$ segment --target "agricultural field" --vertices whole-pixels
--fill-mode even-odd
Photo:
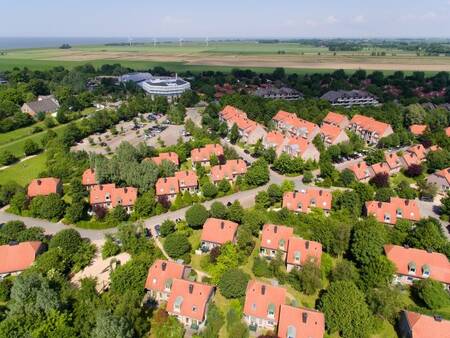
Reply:
[[[329,51],[328,48],[296,43],[260,43],[249,41],[241,42],[210,42],[207,47],[206,42],[187,42],[182,44],[172,43],[145,44],[132,46],[122,45],[108,46],[104,45],[76,46],[70,49],[47,48],[43,49],[22,49],[12,50],[0,56],[0,71],[10,69],[16,66],[45,69],[60,65],[70,67],[88,62],[96,66],[107,63],[117,63],[137,69],[146,69],[157,66],[162,66],[173,71],[192,71],[215,70],[228,71],[233,68],[248,68],[261,72],[270,70],[277,67],[284,67],[290,72],[304,72],[329,71],[335,69],[341,69],[354,70],[358,69],[392,71],[398,70],[409,71],[423,70],[427,72],[450,71],[450,57],[442,56],[418,56],[413,52],[394,49],[366,48],[360,51],[352,52],[348,51],[336,52]],[[372,56],[373,52],[380,53],[385,52],[384,56]]]

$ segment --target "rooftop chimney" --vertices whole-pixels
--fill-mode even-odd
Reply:
[[[189,284],[189,293],[192,294],[193,293],[194,285],[193,284]]]
[[[221,221],[221,226],[220,224],[222,230],[223,229],[224,229],[225,224],[224,221]]]
[[[263,285],[261,287],[261,294],[264,295],[265,295],[266,287],[267,286]]]
[[[322,190],[319,190],[319,195],[322,196],[323,192]]]
[[[306,249],[309,249],[310,242],[308,241],[306,241],[305,244]]]
[[[167,181],[167,178],[164,178],[164,183],[168,182]]]
[[[303,323],[307,323],[308,314],[307,312],[303,312],[302,315],[302,321]]]
[[[38,186],[39,184],[40,186],[42,182],[39,178],[37,181]]]
[[[434,317],[435,321],[441,322],[442,321],[442,317],[439,315],[435,315]]]
[[[278,229],[278,226],[274,226],[274,233],[277,233]]]
[[[408,206],[409,204],[409,200],[405,200],[405,205]]]
[[[126,193],[128,192],[128,188],[126,186],[124,189],[125,194]]]
[[[381,208],[382,206],[382,202],[378,202],[378,207]]]
[[[167,264],[168,263],[164,262],[162,264],[162,271],[165,271],[167,266]]]

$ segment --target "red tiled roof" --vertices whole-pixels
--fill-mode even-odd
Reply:
[[[318,127],[316,124],[306,120],[299,118],[296,114],[283,111],[279,111],[274,117],[273,119],[276,121],[281,121],[285,124],[294,128],[299,129],[305,129],[308,135],[312,133],[316,127],[317,129]]]
[[[91,185],[98,184],[97,180],[96,179],[96,175],[94,170],[90,168],[88,168],[83,172],[82,179],[82,185],[88,186]]]
[[[58,193],[58,187],[61,181],[60,179],[51,177],[47,177],[49,178],[43,178],[33,179],[31,182],[28,187],[28,196],[31,197],[40,196],[38,195],[46,196],[53,193]]]
[[[179,314],[199,321],[203,321],[205,316],[206,308],[209,299],[214,291],[214,287],[209,285],[199,283],[180,279],[174,279],[172,286],[170,295],[167,304],[167,311],[174,314]],[[180,312],[175,311],[174,306],[176,302],[180,302]]]
[[[261,247],[270,249],[275,250],[280,250],[280,241],[284,241],[284,251],[287,251],[288,240],[293,234],[293,228],[285,226],[269,224],[265,224],[262,231]]]
[[[159,196],[169,195],[174,194],[178,194],[180,190],[179,189],[179,183],[177,178],[175,177],[166,177],[164,178],[159,178],[156,183],[155,190],[156,188],[156,195]]]
[[[427,128],[427,125],[423,125],[415,124],[409,127],[410,132],[415,135],[417,136],[419,135],[423,135]]]
[[[400,159],[396,153],[385,153],[385,160],[386,162],[389,166],[391,170],[393,170],[402,166]]]
[[[389,167],[388,163],[384,162],[380,162],[372,165],[371,168],[376,176],[376,174],[384,173],[389,175],[390,171],[390,167]]]
[[[310,142],[306,139],[302,137],[298,136],[287,137],[287,143],[291,150],[291,152],[290,150],[291,155],[300,156],[302,156],[308,148],[312,143]]]
[[[228,179],[232,179],[235,175],[244,175],[247,171],[247,166],[244,160],[240,159],[236,160],[229,160],[223,165],[216,165],[211,168],[211,177],[214,183],[223,180],[224,178]]]
[[[238,116],[245,117],[246,119],[247,115],[244,111],[243,111],[233,106],[230,105],[226,105],[228,106],[224,107],[220,114],[221,114],[222,118],[226,120],[230,120],[235,118]]]
[[[442,177],[446,180],[449,185],[450,183],[450,167],[438,171],[434,173],[436,175]]]
[[[217,156],[221,156],[224,154],[223,147],[219,144],[208,144],[201,148],[196,148],[191,150],[191,158],[193,162],[198,162],[209,161],[211,156],[211,155],[215,154]]]
[[[173,279],[182,279],[185,269],[185,265],[174,262],[160,259],[157,259],[149,269],[145,285],[145,288],[149,290],[153,290],[161,292],[164,292],[167,287],[170,289],[172,285]]]
[[[430,273],[430,278],[439,281],[443,283],[450,284],[450,264],[446,256],[443,254],[435,252],[430,253],[425,250],[410,248],[406,248],[401,246],[389,244],[384,246],[385,253],[388,259],[393,262],[396,267],[396,273],[403,275],[409,275],[416,278],[423,278],[423,267],[427,265]],[[415,263],[416,269],[416,273],[409,274],[409,266],[411,262]]]
[[[323,122],[329,124],[334,125],[338,125],[345,121],[348,118],[344,115],[333,112],[329,112],[325,118],[324,118]]]
[[[165,153],[161,153],[156,157],[152,157],[151,159],[155,164],[160,165],[161,165],[162,161],[165,160],[166,160],[173,163],[178,166],[179,164],[179,158],[177,153],[173,152],[167,152]]]
[[[30,267],[34,263],[36,256],[40,249],[42,244],[40,241],[29,241],[11,245],[0,245],[0,274],[4,274],[18,272],[22,271]]]
[[[280,306],[285,303],[286,295],[286,291],[284,288],[263,283],[256,280],[250,280],[247,286],[244,308],[244,314],[248,316],[272,320],[276,323],[279,318]],[[272,319],[268,315],[269,308],[274,311],[274,315]]]
[[[402,158],[406,165],[408,167],[414,164],[415,165],[419,165],[421,164],[421,160],[419,158],[415,153],[411,152],[406,152],[402,157]]]
[[[426,156],[426,150],[422,144],[417,144],[410,147],[406,150],[407,152],[412,153],[416,155],[420,161],[424,160]]]
[[[420,220],[420,211],[417,202],[414,200],[409,200],[396,197],[391,197],[390,202],[386,202],[370,201],[366,202],[367,215],[374,215],[379,222],[392,224],[396,224],[397,219],[404,219],[414,221]],[[390,217],[390,220],[385,220],[386,215]],[[397,216],[397,211],[401,211],[401,215]]]
[[[337,126],[325,123],[321,126],[320,130],[320,134],[324,137],[327,142],[332,143],[334,142],[339,135],[343,132],[346,133],[338,127]]]
[[[286,260],[288,264],[299,265],[304,265],[309,259],[313,259],[320,266],[322,251],[322,247],[321,243],[313,241],[307,240],[297,237],[290,237],[288,243],[288,248]],[[295,259],[299,256],[299,260]]]
[[[220,244],[224,244],[227,242],[231,242],[235,239],[236,231],[237,233],[238,224],[231,221],[214,218],[208,218],[204,224],[201,236],[202,241],[210,242]]]
[[[297,192],[288,192],[284,193],[283,198],[283,206],[292,211],[298,211],[299,208],[302,213],[307,213],[309,208],[314,207],[329,210],[331,209],[332,196],[331,192],[323,189],[311,188],[307,188]]]
[[[437,320],[433,317],[422,314],[416,313],[417,312],[404,311],[409,324],[412,335],[413,338],[450,338],[450,321],[442,319]]]
[[[386,131],[391,127],[389,124],[382,122],[378,121],[373,118],[356,114],[358,115],[354,115],[350,122],[351,124],[355,124],[362,128],[363,129],[378,134],[380,137],[385,134]]]
[[[449,137],[450,137],[450,127],[447,127],[445,130],[446,136]]]
[[[229,105],[224,108],[220,114],[228,123],[232,124],[236,124],[242,132],[249,133],[256,129],[260,124],[248,118],[245,112],[235,107]]]
[[[90,191],[90,205],[101,204],[106,203],[110,201],[112,206],[115,207],[119,205],[126,206],[133,206],[137,198],[137,188],[131,187],[120,188],[116,188],[115,184],[103,184],[99,185],[94,185]]]
[[[280,132],[276,131],[270,131],[272,132],[268,132],[265,139],[266,144],[267,144],[272,147],[279,149],[283,146],[285,140],[285,136]]]
[[[371,176],[371,174],[366,162],[364,161],[362,161],[355,164],[348,168],[350,170],[354,173],[357,180],[362,180],[367,178]]]
[[[175,177],[177,178],[178,182],[180,188],[193,187],[197,187],[198,185],[198,179],[197,175],[194,171],[190,170],[182,170],[184,171],[179,171],[175,173]]]
[[[323,313],[311,309],[303,308],[298,308],[287,305],[281,305],[280,316],[278,327],[278,337],[291,337],[287,334],[295,334],[295,338],[323,338],[325,331],[325,319]]]

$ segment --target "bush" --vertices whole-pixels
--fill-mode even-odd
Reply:
[[[386,173],[379,173],[370,179],[370,183],[378,188],[384,188],[389,187],[389,175]]]
[[[39,152],[40,150],[39,146],[37,143],[30,139],[27,139],[24,144],[24,154],[27,156],[33,155]]]
[[[413,295],[425,304],[429,309],[434,310],[450,305],[450,297],[448,293],[440,282],[430,279],[424,279],[414,283],[412,289]]]
[[[417,164],[411,164],[405,171],[405,175],[409,177],[417,177],[421,175],[423,171],[423,169],[421,165]]]
[[[102,248],[102,258],[105,259],[109,257],[115,256],[115,255],[119,254],[121,250],[119,245],[116,243],[114,241],[111,236],[108,236]]]
[[[222,203],[217,201],[211,204],[210,211],[210,216],[214,218],[222,219],[226,219],[228,214],[228,210],[226,206]]]
[[[108,221],[113,222],[111,223],[117,224],[125,221],[128,220],[129,216],[126,211],[124,207],[120,205],[119,205],[115,207],[109,212],[107,217]]]
[[[166,219],[161,225],[160,229],[160,233],[162,237],[165,237],[175,232],[175,228],[176,224],[172,220]]]
[[[56,248],[61,248],[66,255],[69,256],[74,255],[80,248],[83,241],[78,231],[71,229],[64,229],[59,232],[52,237],[49,244],[49,249]]]
[[[265,277],[269,278],[272,277],[272,273],[269,265],[265,260],[265,259],[260,257],[256,257],[253,264],[252,271],[256,277]]]
[[[306,171],[305,170],[303,177],[302,182],[306,184],[309,183],[311,183],[314,177],[310,170]]]
[[[220,290],[222,295],[227,298],[239,298],[245,296],[246,289],[250,276],[238,269],[230,269],[223,273],[222,277],[220,279],[218,286]]]
[[[65,203],[58,194],[51,194],[47,196],[38,196],[33,198],[30,204],[29,208],[32,216],[35,217],[51,220],[60,220],[64,216],[66,205]]]
[[[191,250],[191,246],[186,236],[182,234],[178,233],[174,233],[167,236],[164,242],[164,249],[170,257],[177,259],[181,257],[187,253]]]
[[[18,160],[16,156],[12,154],[9,150],[5,150],[1,152],[0,153],[0,165],[5,166],[15,163]]]
[[[218,191],[217,187],[212,183],[210,182],[208,182],[204,184],[201,189],[203,196],[207,198],[213,198],[217,195]]]
[[[203,226],[209,215],[209,214],[206,208],[201,204],[195,204],[190,208],[186,211],[185,218],[189,226],[193,228],[199,228]]]

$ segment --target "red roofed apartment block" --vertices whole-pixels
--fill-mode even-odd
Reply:
[[[373,215],[379,222],[383,223],[392,224],[396,224],[398,219],[404,219],[412,221],[419,221],[421,216],[420,215],[420,211],[417,202],[413,200],[404,199],[396,197],[391,197],[390,202],[369,201],[365,203],[365,206],[367,211],[367,215]]]
[[[224,154],[223,147],[219,144],[208,144],[201,148],[196,148],[191,150],[191,159],[194,165],[198,163],[202,165],[210,165],[210,159],[213,154],[214,154],[220,159]]]
[[[163,153],[160,153],[158,156],[150,158],[151,161],[158,165],[161,165],[162,161],[165,160],[170,162],[174,164],[178,167],[179,165],[179,157],[177,153],[173,152],[167,152]]]
[[[63,189],[62,183],[60,179],[56,178],[49,177],[47,178],[43,178],[33,179],[29,185],[27,194],[30,199],[37,196],[47,196],[51,194],[61,194]]]
[[[435,184],[441,192],[446,192],[450,190],[450,167],[438,171],[428,176],[427,181],[428,183]]]
[[[314,145],[313,143],[302,137],[298,136],[297,136],[287,138],[287,143],[284,148],[284,151],[291,156],[300,157],[304,160],[309,160],[318,162],[320,157],[320,153]]]
[[[13,243],[9,244],[0,246],[0,280],[4,277],[11,275],[16,275],[25,270],[29,268],[34,262],[36,258],[41,252],[43,247],[41,241],[27,241],[29,242]]]
[[[270,329],[274,329],[279,320],[280,314],[280,309],[281,305],[285,304],[287,292],[284,288],[263,283],[256,280],[250,280],[247,286],[243,313],[245,322],[253,329],[256,331],[257,328]]]
[[[288,246],[288,241],[291,236],[293,236],[293,228],[285,226],[269,224],[265,224],[262,231],[262,235],[260,251],[260,255],[267,258],[272,258],[276,257],[277,252],[281,252],[284,261]]]
[[[397,173],[401,170],[403,162],[402,164],[402,162],[398,155],[395,153],[385,153],[385,160],[389,167],[391,175],[392,174]]]
[[[374,164],[370,167],[373,173],[373,175],[382,174],[387,174],[389,177],[390,173],[390,168],[387,162],[381,162],[379,163]]]
[[[348,168],[349,170],[353,172],[355,176],[357,181],[363,182],[367,182],[373,175],[373,173],[371,169],[364,160],[355,164]]]
[[[311,211],[311,208],[318,208],[322,209],[326,212],[329,212],[331,209],[332,195],[330,191],[322,189],[311,188],[307,188],[301,190],[297,192],[288,192],[284,193],[283,198],[283,207],[285,207],[289,210],[294,212],[298,212],[307,213]]]
[[[277,124],[277,128],[282,131],[291,135],[301,137],[311,142],[319,132],[319,126],[313,123],[299,118],[296,114],[283,111],[279,111],[273,118],[274,122]]]
[[[86,187],[89,191],[93,185],[97,185],[98,183],[94,169],[89,168],[85,170],[82,175],[82,185]]]
[[[329,124],[324,123],[320,129],[320,134],[323,141],[326,147],[327,146],[336,145],[344,142],[348,142],[349,138],[345,131],[336,126]]]
[[[286,141],[284,134],[278,131],[272,131],[267,133],[266,137],[264,138],[263,143],[265,149],[274,148],[275,151],[278,157],[282,152],[283,152]]]
[[[211,178],[213,183],[217,184],[224,179],[230,182],[235,182],[237,177],[245,175],[247,171],[247,165],[244,160],[240,159],[235,160],[228,160],[224,165],[218,165],[211,167]]]
[[[320,266],[322,251],[322,245],[318,242],[307,240],[297,237],[290,237],[288,243],[288,249],[287,253],[286,262],[287,271],[290,272],[294,268],[301,268],[306,262],[310,261],[314,262]]]
[[[435,252],[429,252],[425,250],[410,248],[390,244],[384,246],[385,253],[388,259],[393,262],[396,268],[396,276],[393,281],[396,283],[410,285],[416,280],[429,278],[441,282],[446,288],[448,290],[450,286],[450,264],[446,256],[443,254]]]
[[[166,309],[170,315],[174,316],[184,325],[192,328],[193,329],[199,329],[203,328],[207,317],[207,311],[208,305],[214,294],[214,287],[209,285],[199,283],[181,279],[174,279],[172,285],[171,291],[168,300]]]
[[[380,139],[387,136],[393,134],[393,130],[390,124],[378,121],[370,117],[365,116],[361,115],[355,115],[351,120],[348,128],[357,134],[364,139],[367,143],[372,144],[377,144]]]
[[[409,129],[412,134],[416,136],[419,136],[424,134],[427,128],[427,125],[424,125],[414,124],[410,126]]]
[[[399,329],[401,337],[410,338],[450,338],[450,321],[445,320],[441,317],[437,315],[433,317],[418,313],[409,311],[402,311],[399,321]]]
[[[231,221],[214,218],[208,218],[203,226],[201,237],[201,247],[202,251],[207,252],[211,250],[215,247],[220,246],[228,242],[234,243],[236,240],[236,236],[238,227],[237,223]]]
[[[278,337],[289,338],[323,338],[325,333],[325,321],[324,314],[316,310],[304,308],[299,308],[287,305],[281,305],[277,333],[278,331]]]
[[[115,184],[102,184],[98,185],[95,185],[91,188],[90,193],[90,205],[93,207],[101,207],[109,209],[114,208],[120,205],[129,213],[131,212],[133,206],[136,201],[137,197],[137,188],[131,187],[120,188],[116,188]]]
[[[190,272],[191,268],[182,264],[165,260],[157,259],[149,269],[145,285],[145,289],[149,294],[150,296],[158,302],[167,300],[171,290],[174,279],[187,279]]]
[[[198,189],[198,180],[197,176],[195,172],[191,170],[185,170],[176,172],[174,177],[159,178],[156,183],[155,188],[156,192],[156,196],[161,200],[173,201],[176,197],[178,193],[190,192],[191,193],[196,193]]]
[[[347,128],[350,122],[347,116],[340,114],[332,112],[329,112],[325,118],[324,117],[323,123],[326,124],[332,125],[341,128],[339,129],[343,129]]]

